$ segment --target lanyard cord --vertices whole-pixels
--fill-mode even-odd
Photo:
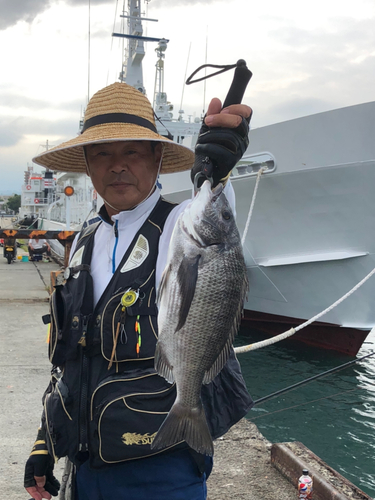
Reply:
[[[205,80],[206,79],[220,74],[229,70],[233,69],[237,67],[237,63],[229,65],[219,65],[205,64],[199,67],[190,75],[186,81],[186,85],[190,85],[190,84]],[[200,70],[205,68],[207,67],[216,68],[220,68],[220,70],[205,76],[198,79],[192,80],[193,76],[197,74]]]

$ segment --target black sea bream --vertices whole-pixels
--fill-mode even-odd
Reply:
[[[248,287],[247,273],[239,234],[232,211],[220,184],[211,191],[210,181],[205,181],[199,192],[179,217],[172,236],[167,263],[158,292],[159,313],[158,317],[159,335],[155,357],[155,367],[158,373],[171,383],[176,382],[177,394],[175,402],[152,443],[152,448],[160,449],[185,440],[196,452],[213,455],[213,444],[200,397],[201,385],[211,382],[226,363],[234,337],[239,327],[244,302]]]

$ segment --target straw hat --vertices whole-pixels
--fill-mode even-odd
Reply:
[[[90,100],[87,107],[82,132],[79,136],[47,151],[35,157],[33,161],[40,165],[56,171],[81,172],[86,173],[86,165],[83,146],[96,143],[135,140],[159,141],[164,143],[164,152],[161,173],[180,172],[191,168],[194,162],[194,155],[191,150],[168,139],[158,134],[155,125],[153,110],[149,101],[143,94],[134,88],[124,83],[114,83],[97,92]]]

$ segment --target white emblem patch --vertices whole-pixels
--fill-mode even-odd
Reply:
[[[149,246],[148,241],[143,235],[139,235],[138,239],[135,245],[131,254],[125,263],[121,270],[121,273],[124,273],[140,266],[145,260],[149,254]]]
[[[70,261],[69,267],[72,267],[70,268],[80,265],[82,262],[82,258],[85,246],[82,246],[74,255],[71,262]],[[76,279],[79,277],[80,271],[72,276]]]

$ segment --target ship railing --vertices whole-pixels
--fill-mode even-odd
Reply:
[[[267,152],[261,152],[254,154],[245,156],[240,160],[232,171],[231,178],[234,179],[241,177],[251,177],[256,176],[262,168],[264,174],[270,174],[276,170],[276,161],[274,157],[271,153]]]

